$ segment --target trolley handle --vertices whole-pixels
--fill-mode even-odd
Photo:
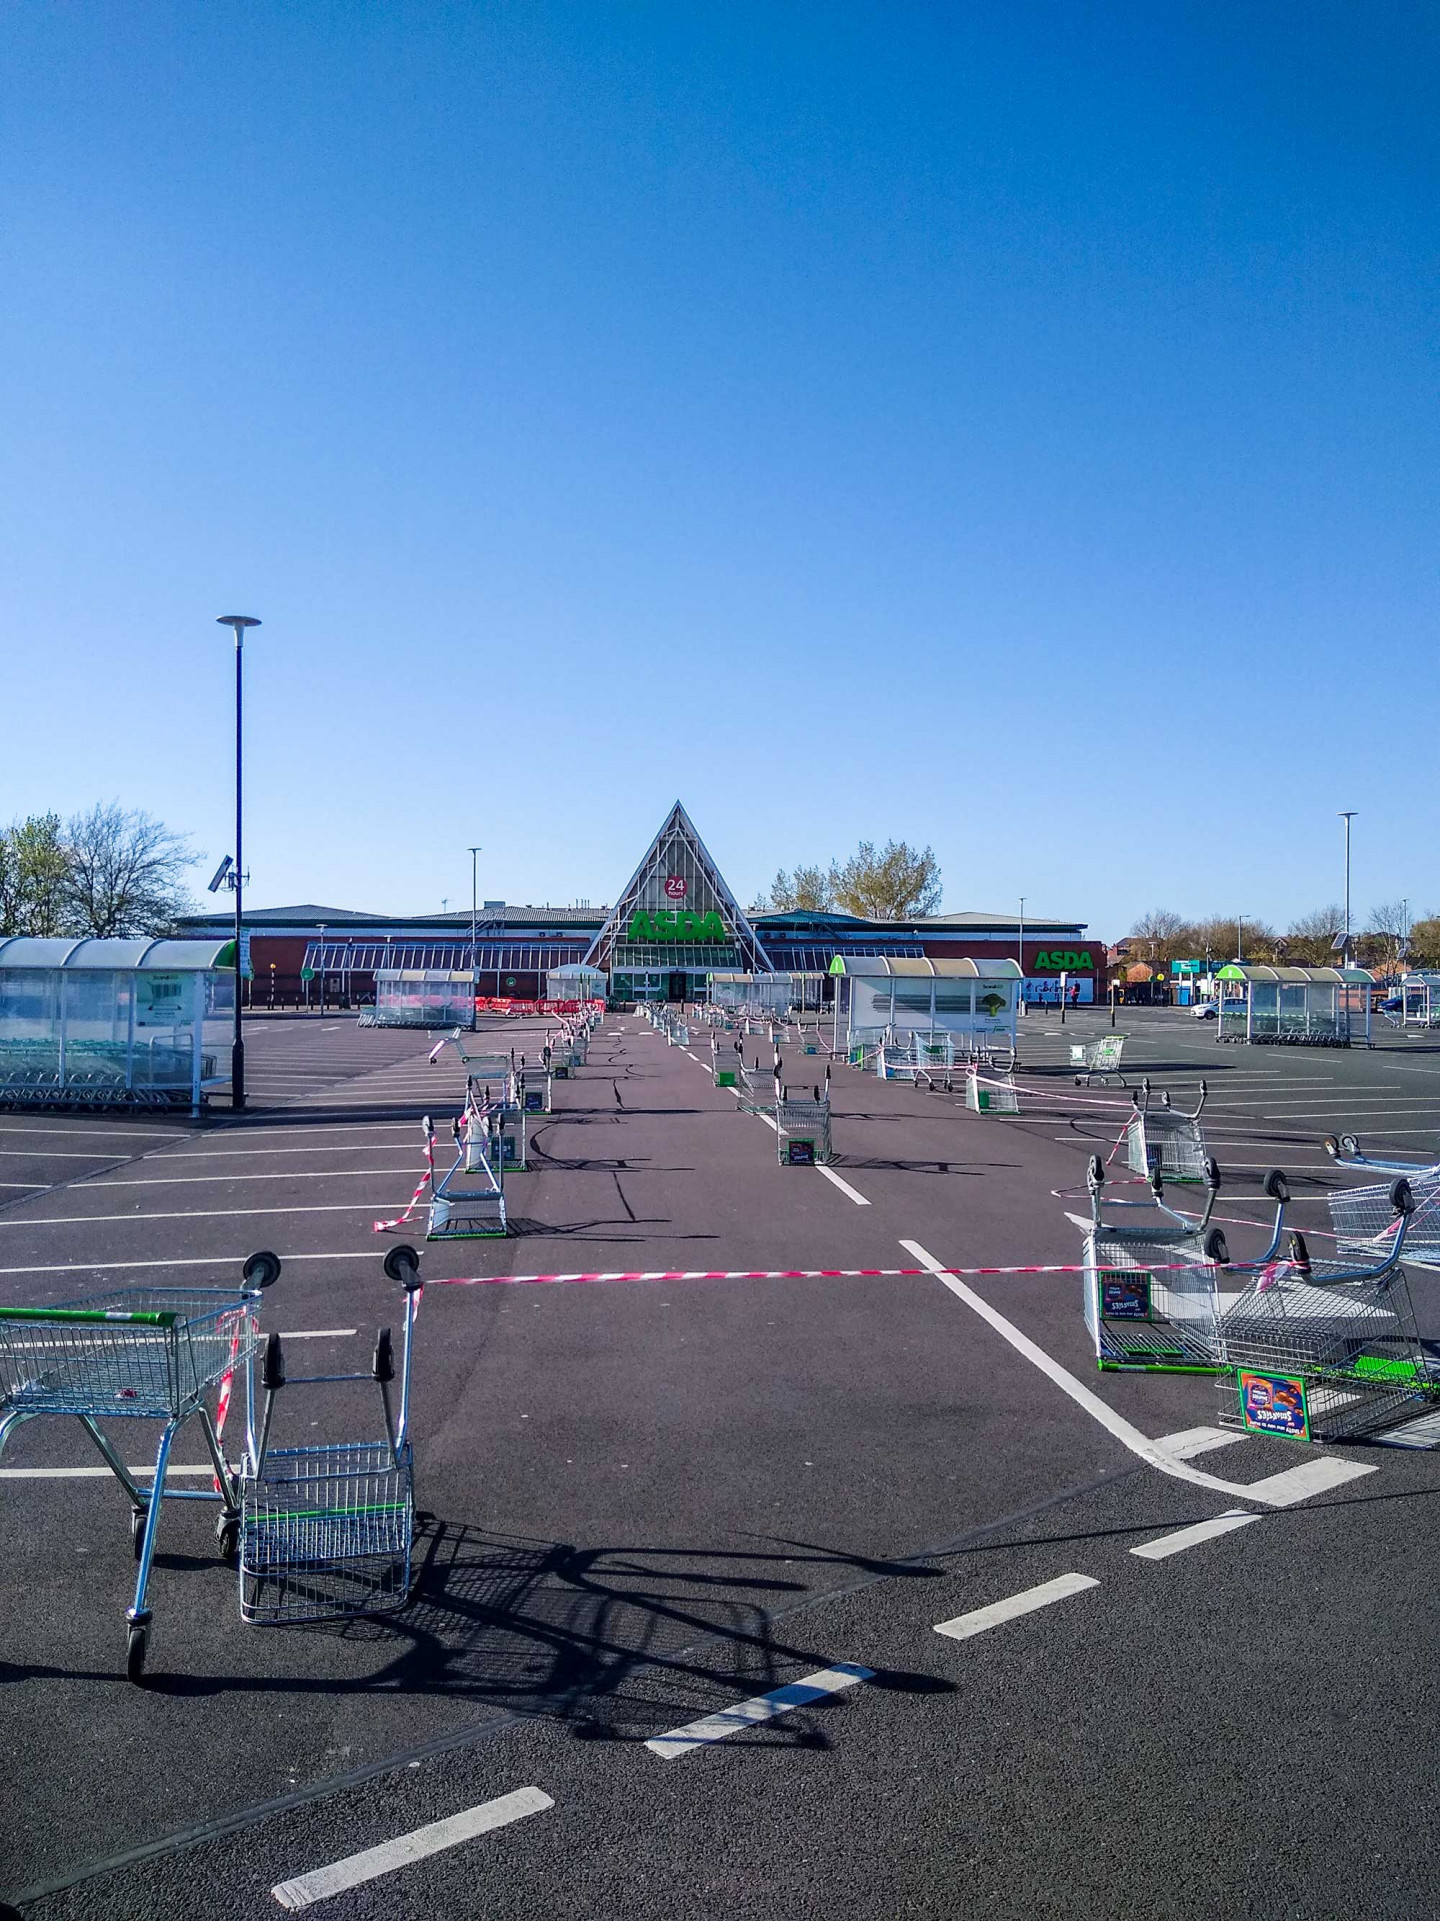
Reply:
[[[33,1308],[0,1308],[0,1320],[11,1322],[51,1324],[108,1324],[172,1328],[181,1317],[174,1311],[149,1312],[95,1309]]]

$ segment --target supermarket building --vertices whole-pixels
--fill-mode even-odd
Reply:
[[[1088,940],[1082,922],[972,911],[883,922],[838,912],[744,913],[678,800],[612,907],[533,907],[486,900],[478,910],[473,947],[469,911],[395,918],[312,904],[244,912],[250,959],[247,1002],[254,1007],[320,1003],[359,1006],[373,999],[375,971],[382,968],[473,973],[477,994],[530,999],[542,997],[550,970],[583,964],[605,971],[613,999],[703,1000],[711,973],[782,973],[827,976],[835,957],[1023,959],[1027,1000],[1058,1000],[1063,975],[1069,999],[1090,1003],[1104,990],[1106,947]],[[187,916],[179,932],[222,939],[233,926],[233,913]]]

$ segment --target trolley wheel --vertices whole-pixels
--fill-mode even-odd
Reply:
[[[138,1562],[140,1558],[146,1520],[146,1510],[142,1508],[132,1508],[130,1519],[133,1558]]]
[[[1340,1145],[1346,1156],[1351,1158],[1358,1157],[1360,1150],[1360,1145],[1357,1137],[1351,1133],[1340,1136]]]
[[[1341,1152],[1341,1146],[1338,1138],[1334,1136],[1326,1136],[1323,1142],[1324,1149],[1329,1157],[1333,1159],[1339,1159]]]
[[[148,1623],[131,1623],[128,1629],[126,1656],[126,1678],[133,1683],[139,1683],[143,1677],[148,1645],[149,1627]]]
[[[1081,1087],[1083,1082],[1083,1077],[1077,1074],[1074,1078],[1074,1085],[1077,1087]]]
[[[233,1561],[236,1557],[238,1550],[240,1519],[239,1515],[222,1513],[217,1519],[215,1529],[220,1557],[226,1561]]]

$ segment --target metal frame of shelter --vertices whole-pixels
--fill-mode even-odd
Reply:
[[[474,975],[467,971],[382,968],[375,970],[376,1000],[375,1007],[360,1016],[360,1024],[369,1026],[411,1028],[427,1030],[460,1028],[474,1030],[476,987]]]
[[[1251,1044],[1323,1045],[1328,1046],[1372,1045],[1372,1012],[1373,976],[1365,969],[1231,963],[1216,972],[1218,1003],[1216,1042],[1239,1041]]]
[[[1416,971],[1403,975],[1401,983],[1403,1005],[1398,1024],[1406,1028],[1432,1029],[1440,1026],[1440,972]]]
[[[584,957],[584,965],[609,973],[612,992],[624,999],[666,999],[672,976],[686,976],[686,998],[695,998],[704,977],[714,970],[746,970],[759,975],[773,972],[771,961],[680,802],[676,801]],[[650,915],[717,914],[726,931],[723,942],[693,940],[681,942],[630,940],[628,931],[637,913]]]
[[[989,1041],[1006,1034],[1014,1052],[1021,967],[1014,958],[915,958],[837,956],[830,967],[836,984],[835,1016],[838,1036],[843,1023],[846,1050],[895,1036],[956,1034]],[[991,1009],[977,1009],[976,998],[982,987],[997,1004]],[[888,996],[873,984],[889,981]],[[867,1004],[859,999],[862,985],[869,995]],[[857,1012],[868,1017],[857,1021]]]
[[[45,938],[0,936],[0,1107],[188,1109],[198,1115],[206,1091],[228,1085],[235,974],[235,942],[141,938]]]

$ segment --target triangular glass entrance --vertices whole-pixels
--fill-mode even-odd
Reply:
[[[587,964],[617,975],[720,971],[768,972],[773,971],[753,931],[678,799],[585,957]]]

